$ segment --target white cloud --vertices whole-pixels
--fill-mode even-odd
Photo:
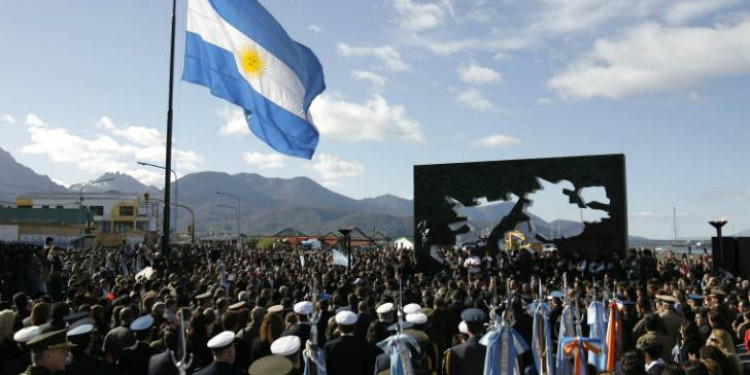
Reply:
[[[132,175],[144,183],[149,184],[162,185],[161,173],[136,165],[137,160],[163,164],[165,156],[164,139],[157,129],[135,126],[118,126],[108,117],[104,116],[95,123],[96,127],[105,131],[105,133],[93,134],[83,136],[71,133],[68,129],[50,126],[35,114],[28,114],[25,121],[30,137],[30,143],[21,148],[21,152],[28,154],[45,155],[52,161],[58,163],[69,163],[81,170],[89,173],[96,174],[113,171],[118,171]],[[175,169],[186,172],[195,170],[203,166],[203,157],[193,151],[173,148],[173,157]]]
[[[247,121],[242,110],[236,107],[232,107],[225,105],[218,113],[225,123],[219,130],[219,134],[222,136],[238,136],[243,137],[251,133],[249,129]]]
[[[370,140],[380,141],[392,139],[421,143],[425,142],[423,133],[419,122],[408,117],[404,106],[398,105],[390,105],[382,95],[373,93],[370,99],[361,104],[347,101],[343,97],[324,94],[314,100],[311,107],[311,112],[316,126],[323,136],[352,142]]]
[[[475,88],[471,88],[464,91],[458,92],[456,99],[460,102],[469,107],[478,111],[483,112],[492,110],[496,109],[492,102],[485,98],[479,90]]]
[[[319,25],[314,24],[310,24],[308,27],[308,30],[312,31],[314,33],[319,34],[323,32],[323,27]]]
[[[285,165],[286,158],[284,155],[277,153],[269,153],[267,154],[255,152],[246,152],[242,154],[243,159],[249,164],[256,167],[263,169],[276,169],[283,168]]]
[[[535,103],[538,105],[547,105],[553,103],[553,99],[546,97],[541,97],[537,99]]]
[[[691,1],[677,2],[673,4],[666,10],[665,19],[668,24],[673,25],[678,25],[683,24],[689,21],[709,14],[725,8],[733,6],[742,2],[742,0],[695,0]]]
[[[357,70],[352,72],[352,76],[355,80],[362,81],[366,81],[372,84],[374,89],[379,90],[383,88],[386,83],[386,79],[381,75],[373,72],[367,71],[361,71]]]
[[[392,71],[404,71],[409,69],[409,65],[402,60],[399,52],[394,48],[389,45],[386,45],[378,47],[357,47],[351,46],[345,43],[339,42],[337,46],[337,49],[340,54],[345,57],[373,57],[379,59],[385,64],[385,68]]]
[[[6,114],[0,114],[0,123],[16,124],[16,120],[12,115]]]
[[[460,65],[457,71],[461,80],[467,83],[479,85],[488,84],[498,84],[502,82],[502,75],[498,72],[490,68],[478,65],[473,62]]]
[[[625,16],[630,17],[637,16],[640,1],[626,0],[542,0],[543,7],[535,16],[534,22],[529,26],[528,31],[539,34],[559,34],[586,31],[590,31],[603,24],[615,18]]]
[[[432,52],[437,55],[449,55],[465,51],[481,49],[485,47],[481,39],[469,38],[467,39],[445,41],[436,41],[418,40],[418,44],[422,45]]]
[[[648,23],[629,29],[620,39],[599,39],[589,53],[550,80],[547,85],[565,99],[588,99],[596,97],[620,98],[639,93],[688,87],[700,81],[717,77],[736,75],[750,72],[750,25],[750,20],[746,20],[731,26],[669,28],[653,23]]]
[[[478,139],[477,142],[480,146],[487,147],[495,147],[512,146],[521,143],[519,139],[511,136],[499,134],[493,135]]]
[[[402,28],[413,31],[425,30],[435,28],[443,23],[445,16],[445,12],[439,4],[429,3],[420,4],[410,0],[393,0],[394,5],[401,18],[399,22]]]
[[[323,153],[321,153],[314,156],[312,162],[308,167],[312,169],[323,180],[323,184],[327,186],[338,185],[342,179],[358,176],[363,174],[365,170],[364,166],[360,162],[343,160],[335,156]]]

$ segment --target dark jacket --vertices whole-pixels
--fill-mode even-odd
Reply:
[[[479,343],[480,336],[472,336],[463,343],[453,347],[446,352],[445,367],[445,374],[450,375],[482,375],[484,370],[484,364],[486,353],[486,347]]]
[[[365,340],[351,335],[346,335],[330,341],[325,345],[326,361],[327,375],[373,374],[375,363],[375,352]]]

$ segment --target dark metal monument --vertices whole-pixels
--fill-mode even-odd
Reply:
[[[485,235],[486,249],[493,253],[502,249],[502,243],[507,233],[523,227],[538,243],[553,245],[564,254],[571,254],[576,251],[588,258],[598,257],[609,258],[614,252],[624,256],[627,246],[627,219],[625,159],[624,154],[534,159],[427,165],[414,166],[414,236],[419,266],[423,269],[436,269],[440,267],[439,258],[436,254],[436,248],[456,244],[457,235],[465,234],[477,229],[465,223],[467,219],[456,212],[456,207],[476,208],[483,199],[489,202],[503,202],[505,209],[492,220]],[[580,234],[558,237],[548,236],[535,230],[534,225],[541,222],[527,211],[533,203],[533,194],[543,189],[542,180],[552,183],[569,182],[574,188],[563,190],[560,198],[580,209],[601,211],[606,216],[595,222],[580,221]],[[586,188],[603,188],[609,202],[585,201],[581,193]]]

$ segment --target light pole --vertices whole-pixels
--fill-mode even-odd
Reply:
[[[351,258],[350,239],[349,235],[352,230],[351,228],[343,228],[338,230],[343,236],[344,237],[343,242],[343,246],[345,250],[347,253],[347,270],[351,270],[351,264],[352,260]]]
[[[724,263],[723,242],[722,232],[722,228],[727,222],[727,220],[722,219],[718,220],[711,221],[708,223],[715,228],[717,232],[717,236],[719,247],[719,263],[714,259],[714,268],[717,268],[717,262],[721,265]]]
[[[239,211],[238,207],[231,206],[227,205],[219,204],[218,206],[223,208],[227,208],[235,210],[235,214],[237,215],[236,223],[237,229],[237,247],[240,248],[240,235],[239,228],[240,223],[239,216]]]
[[[175,203],[174,214],[174,218],[175,236],[176,236],[178,225],[178,212],[177,208],[178,204],[178,186],[177,182],[178,180],[178,176],[175,170],[170,168],[170,170],[173,175],[175,179],[174,190],[174,199]],[[137,161],[137,164],[144,166],[148,166],[159,169],[166,170],[167,169],[163,166],[141,161]],[[167,229],[167,233],[171,234],[171,230]]]
[[[84,199],[83,196],[83,191],[86,186],[103,182],[107,182],[115,180],[114,178],[104,178],[102,179],[94,180],[83,183],[80,187],[79,194],[79,230],[78,236],[80,245],[79,251],[83,249],[82,228],[83,224],[82,211],[82,204]]]
[[[216,191],[215,193],[220,196],[225,196],[236,199],[237,201],[237,207],[238,213],[237,211],[238,223],[238,248],[239,246],[239,241],[241,233],[241,228],[240,224],[241,218],[241,200],[239,196],[224,192],[220,191]]]

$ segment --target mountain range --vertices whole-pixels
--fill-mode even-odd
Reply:
[[[412,221],[413,201],[388,194],[372,198],[354,199],[334,192],[306,177],[283,178],[268,178],[255,173],[240,173],[231,175],[226,173],[206,171],[185,175],[172,186],[177,193],[176,202],[193,208],[196,218],[196,231],[201,232],[235,231],[236,225],[236,210],[218,205],[237,207],[237,200],[229,195],[238,196],[240,203],[242,233],[273,234],[289,227],[307,234],[325,234],[343,227],[356,226],[369,234],[379,231],[392,237],[413,235]],[[73,185],[67,188],[17,162],[7,151],[0,149],[0,205],[12,203],[18,195],[30,192],[80,192],[80,185]],[[85,186],[83,190],[87,192],[116,191],[141,194],[146,193],[157,199],[161,198],[162,191],[156,187],[146,185],[129,175],[117,172],[108,172],[99,178],[112,180]],[[512,201],[479,207],[466,207],[462,213],[470,218],[474,227],[480,230],[488,227],[508,213],[513,206]],[[557,237],[575,235],[580,229],[580,222],[561,220],[548,222],[532,214],[531,219],[536,232],[544,234],[555,233]],[[191,222],[187,210],[179,209],[178,214],[178,229],[183,232]],[[649,240],[644,238],[630,236],[631,243]],[[218,191],[228,194],[219,196]],[[524,225],[522,231],[528,232]]]

